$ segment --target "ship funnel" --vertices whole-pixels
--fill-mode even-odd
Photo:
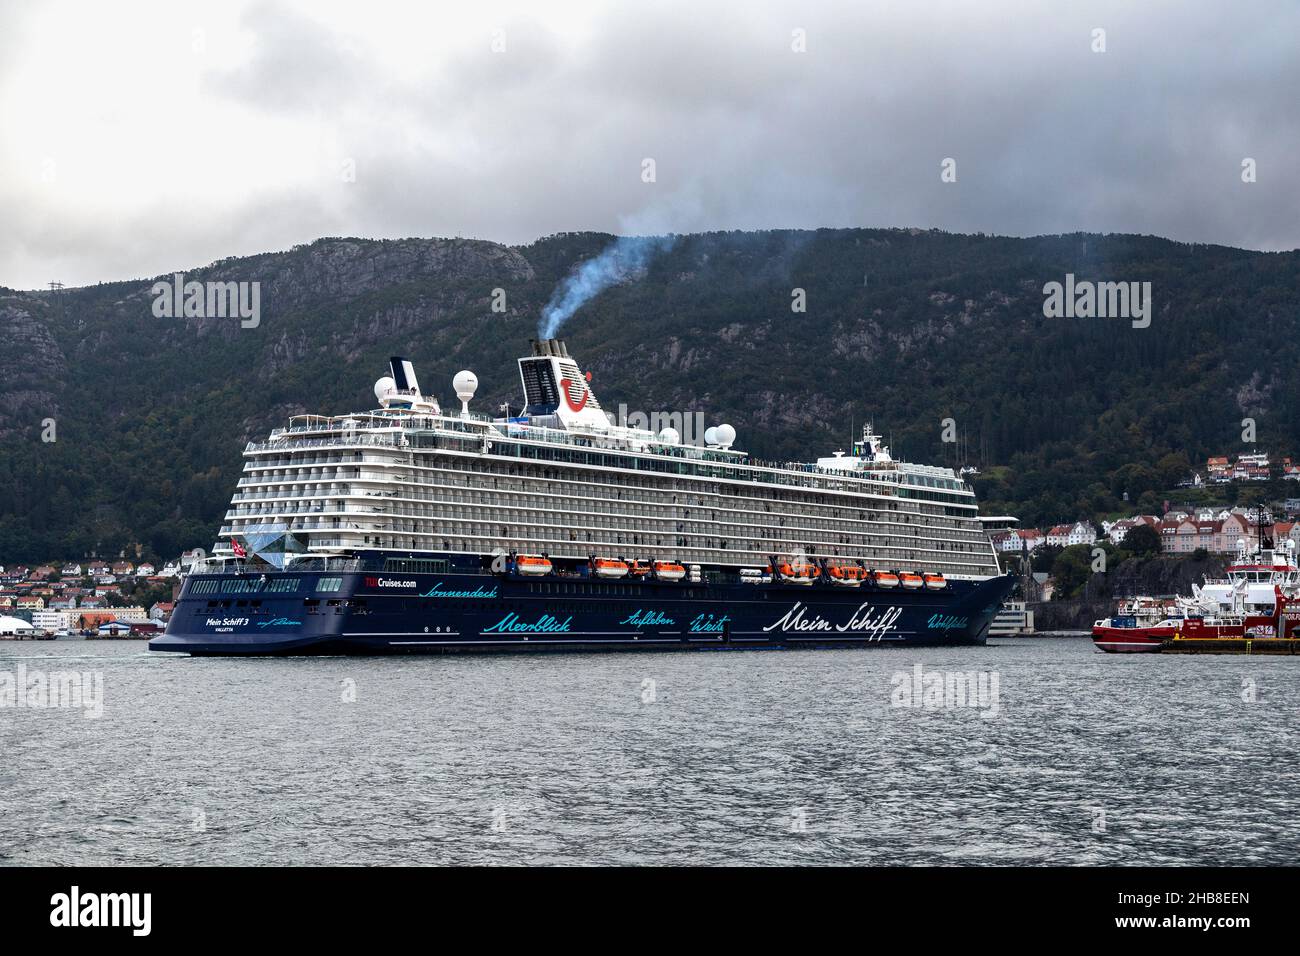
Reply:
[[[558,339],[530,340],[533,356],[546,357],[567,358],[571,357],[564,342]]]
[[[383,407],[389,409],[406,409],[422,412],[440,413],[436,400],[422,396],[412,362],[404,357],[394,356],[389,359],[391,375],[382,378],[375,383],[375,395]]]
[[[531,355],[518,359],[525,398],[524,416],[556,416],[564,427],[581,426],[598,430],[608,429],[609,420],[589,387],[590,376],[584,373],[569,352],[564,342],[558,339],[531,340]]]
[[[413,365],[410,360],[399,356],[390,357],[390,369],[397,389],[405,394],[419,394],[419,388]]]

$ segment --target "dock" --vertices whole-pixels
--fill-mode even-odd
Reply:
[[[1163,642],[1161,653],[1208,654],[1272,655],[1293,655],[1300,654],[1300,639],[1290,638],[1237,638],[1187,639],[1173,638]]]

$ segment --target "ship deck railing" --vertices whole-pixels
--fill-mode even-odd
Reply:
[[[351,557],[339,557],[305,554],[297,556],[285,569],[268,564],[218,558],[196,563],[190,570],[189,574],[227,576],[254,576],[273,573],[292,573],[296,571],[347,571],[382,570],[382,564]]]
[[[639,462],[674,460],[686,465],[693,463],[736,471],[734,475],[721,476],[778,485],[834,489],[808,479],[827,479],[850,486],[875,485],[875,493],[893,494],[903,482],[904,473],[924,469],[923,474],[946,478],[945,469],[907,465],[905,470],[898,462],[881,463],[860,473],[850,474],[838,469],[827,469],[811,463],[781,462],[751,457],[738,461],[738,453],[723,453],[717,450],[692,448],[688,453],[683,445],[649,453],[602,442],[598,438],[556,432],[542,440],[453,428],[442,427],[425,435],[405,431],[378,434],[343,428],[327,429],[339,434],[324,438],[276,439],[246,444],[245,454],[269,451],[293,451],[354,446],[401,450],[448,447],[439,441],[440,437],[508,442],[507,447],[518,449],[521,443],[532,440],[541,445],[561,445],[582,451],[630,455],[637,469],[659,473],[659,469],[643,468]],[[927,489],[941,493],[960,491],[956,488]],[[303,433],[319,432],[323,429],[302,429]],[[504,449],[497,447],[496,454],[509,455]],[[281,429],[281,437],[289,433]]]

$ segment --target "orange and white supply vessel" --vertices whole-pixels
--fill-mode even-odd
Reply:
[[[1193,596],[1164,602],[1150,598],[1136,598],[1121,605],[1116,616],[1095,622],[1092,633],[1095,646],[1109,653],[1152,653],[1161,651],[1167,641],[1271,639],[1296,637],[1300,626],[1300,569],[1297,565],[1293,541],[1276,550],[1267,538],[1251,553],[1243,544],[1237,563],[1228,567],[1226,579],[1208,580],[1201,586],[1193,586]]]

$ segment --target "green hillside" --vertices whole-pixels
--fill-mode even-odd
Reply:
[[[1134,236],[1077,235],[1020,239],[901,230],[691,234],[651,260],[643,276],[605,291],[577,313],[561,331],[607,410],[704,411],[707,423],[732,422],[741,447],[768,459],[806,459],[844,447],[866,418],[891,440],[896,456],[932,463],[972,463],[983,469],[975,484],[988,512],[1010,511],[1035,524],[1148,506],[1206,454],[1243,452],[1241,419],[1256,418],[1259,451],[1300,453],[1300,345],[1300,253],[1268,254]],[[152,315],[151,278],[39,294],[0,290],[0,562],[138,550],[153,557],[211,544],[240,469],[242,446],[299,411],[338,413],[371,407],[371,387],[393,353],[412,357],[424,388],[449,405],[454,372],[471,367],[482,382],[474,406],[484,412],[520,398],[515,358],[525,353],[541,308],[573,265],[601,251],[611,236],[567,233],[515,248],[480,241],[323,239],[292,251],[225,260],[186,274],[188,279],[261,282],[261,323],[250,330],[231,318],[165,319]],[[1084,281],[1151,281],[1155,308],[1151,328],[1133,329],[1127,320],[1044,318],[1042,286],[1069,273]],[[945,418],[955,419],[960,446],[940,441]],[[790,311],[794,288],[806,291],[807,312]],[[492,313],[493,289],[505,290],[507,313]],[[41,441],[44,420],[55,419],[57,441]]]

